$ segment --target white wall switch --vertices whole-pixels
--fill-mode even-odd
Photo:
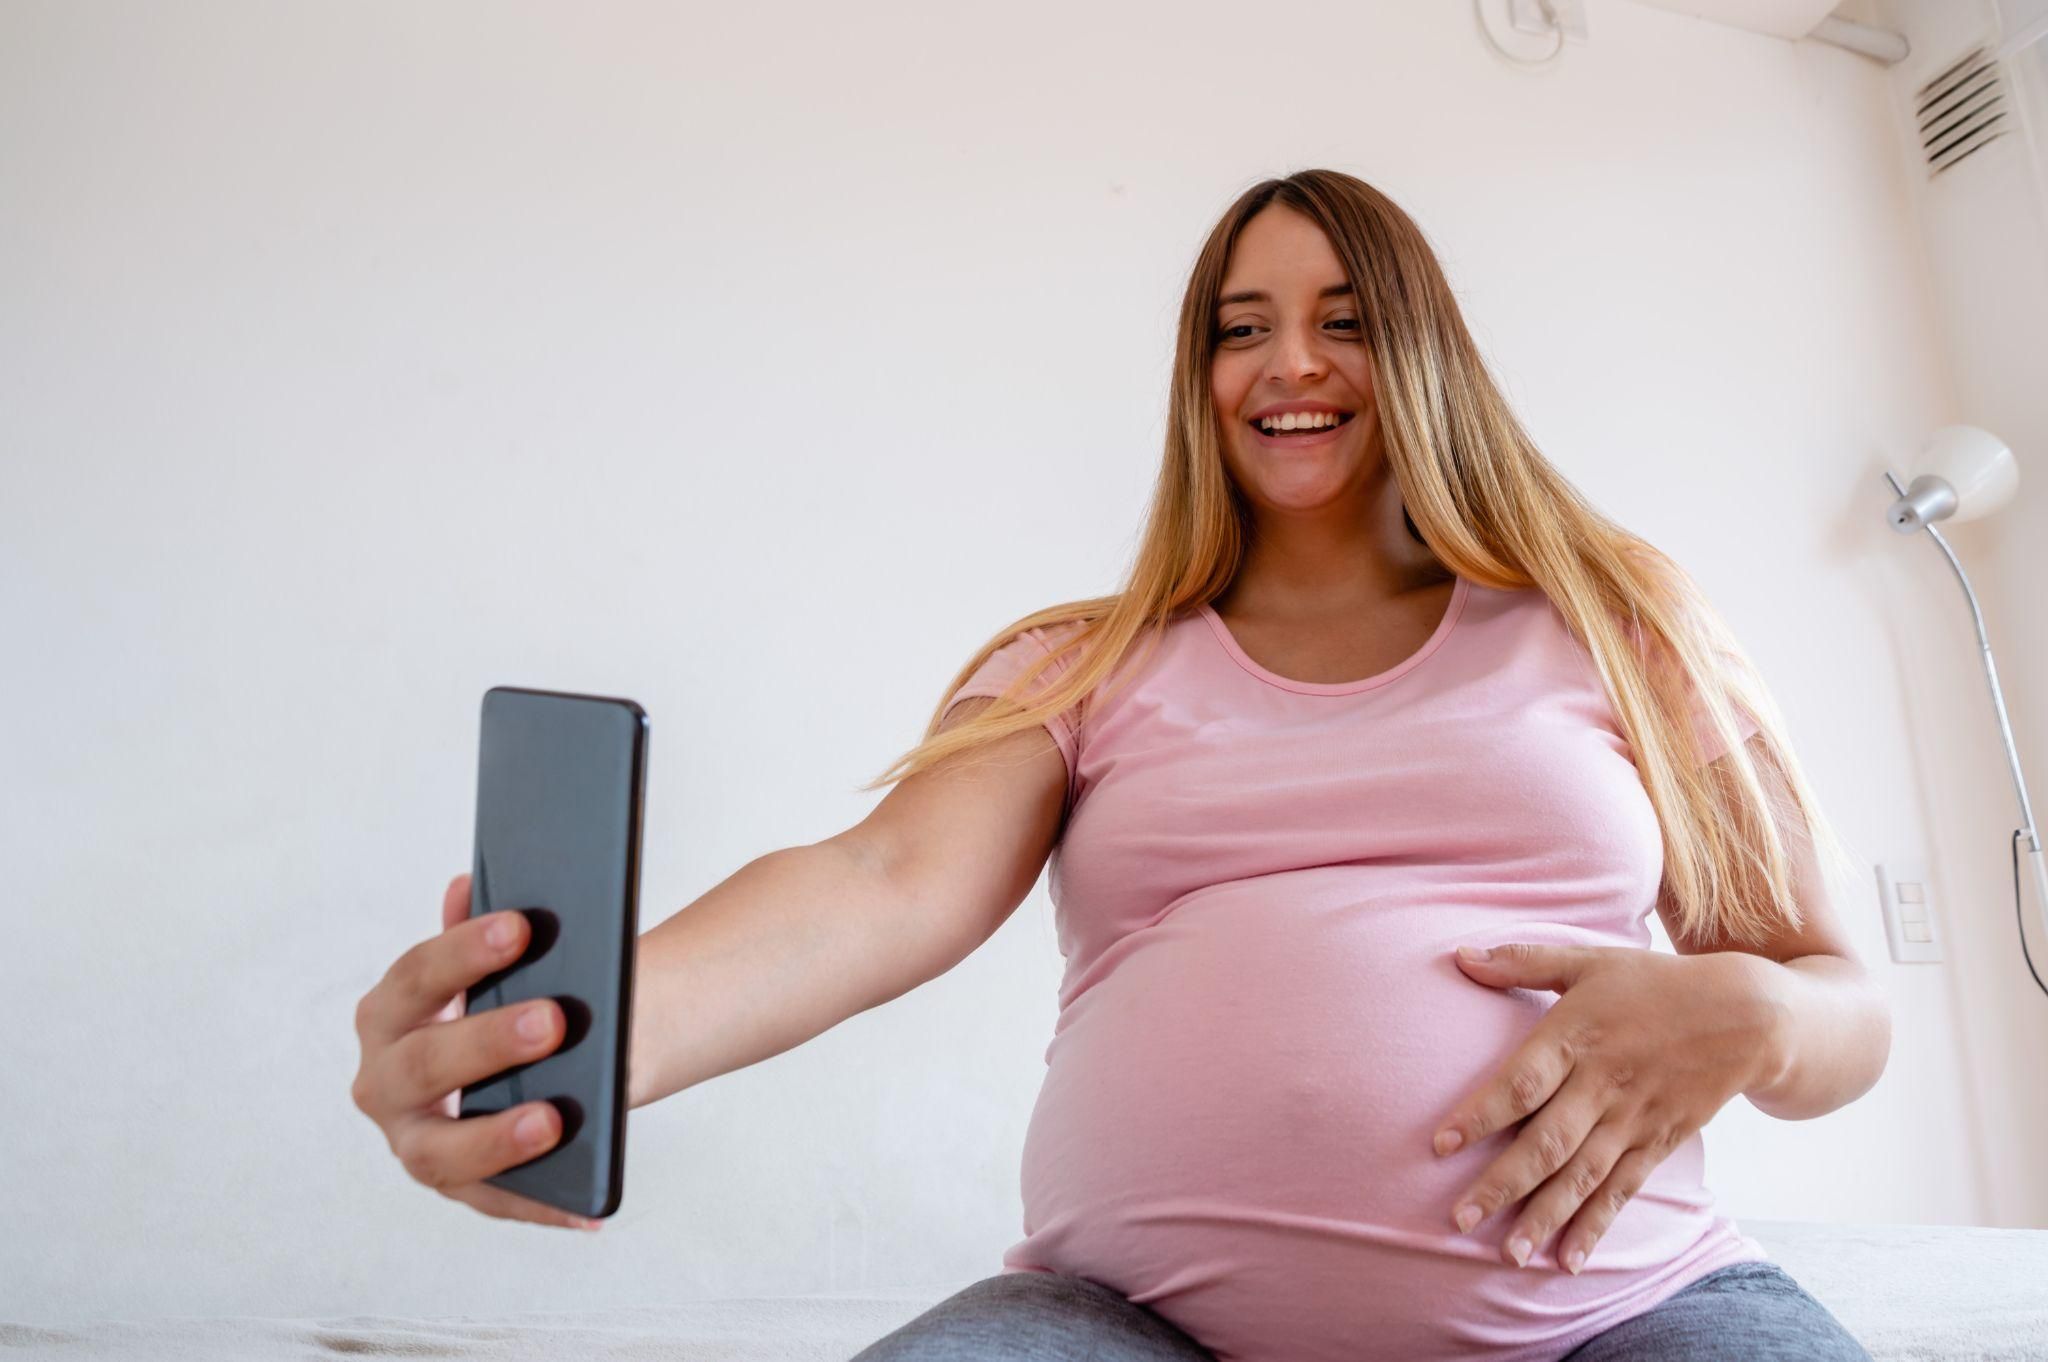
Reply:
[[[1943,959],[1935,918],[1934,895],[1922,861],[1902,858],[1875,866],[1881,908],[1892,959],[1899,963],[1936,963]]]

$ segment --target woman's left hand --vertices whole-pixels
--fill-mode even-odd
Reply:
[[[1505,1238],[1504,1258],[1519,1267],[1562,1225],[1556,1261],[1573,1272],[1655,1167],[1737,1095],[1776,1076],[1778,1062],[1771,1007],[1760,972],[1773,961],[1733,950],[1681,957],[1644,948],[1508,944],[1494,947],[1488,961],[1457,959],[1468,977],[1488,987],[1545,989],[1561,995],[1521,1046],[1475,1094],[1459,1105],[1433,1138],[1440,1156],[1529,1117],[1519,1136],[1453,1204],[1473,1217],[1460,1233],[1535,1189]],[[1456,1132],[1459,1142],[1446,1149],[1447,1132]]]

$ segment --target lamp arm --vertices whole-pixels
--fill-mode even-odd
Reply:
[[[1957,575],[1968,601],[1979,640],[1983,664],[1994,703],[1997,719],[2020,802],[2024,825],[2020,832],[2028,839],[2030,852],[2037,854],[2042,850],[2007,714],[1982,614],[1966,573],[1943,537],[1931,523],[1922,527],[1940,549]],[[1891,472],[1885,471],[1884,477],[1897,495],[1904,498],[1905,492]],[[2048,883],[2043,884],[2044,891],[2048,891]]]

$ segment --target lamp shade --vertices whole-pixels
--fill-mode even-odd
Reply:
[[[1913,467],[1906,493],[1891,507],[1890,524],[1900,533],[1910,533],[1936,521],[1970,521],[1994,512],[2011,501],[2017,490],[2019,475],[2016,459],[2006,443],[1988,431],[1965,424],[1940,427],[1929,434]]]

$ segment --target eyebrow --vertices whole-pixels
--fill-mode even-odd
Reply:
[[[1270,301],[1269,295],[1263,291],[1249,290],[1224,295],[1218,299],[1217,307],[1240,302],[1261,302]],[[1354,294],[1353,286],[1348,282],[1328,286],[1319,291],[1318,298],[1327,298]]]

